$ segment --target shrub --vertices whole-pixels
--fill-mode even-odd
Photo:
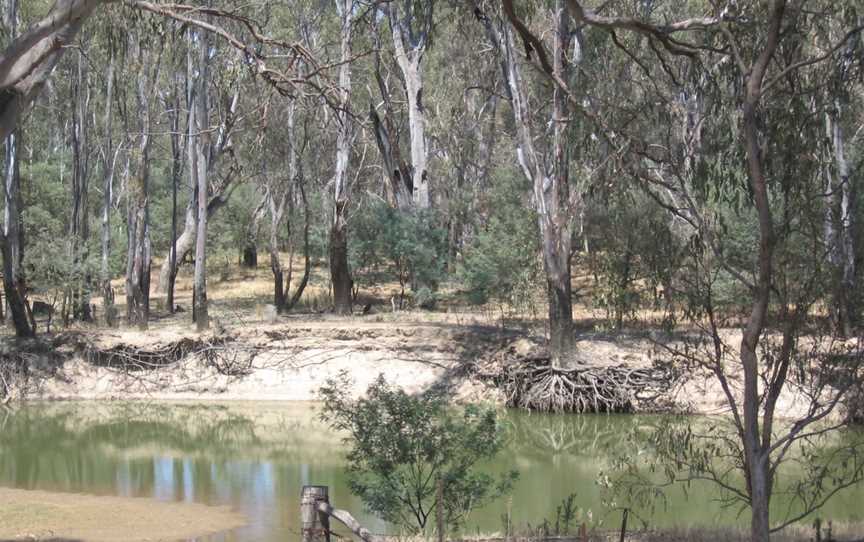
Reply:
[[[415,533],[424,531],[437,506],[437,480],[442,480],[444,519],[450,529],[458,527],[468,512],[508,492],[517,477],[515,470],[496,478],[476,470],[477,462],[492,458],[503,446],[503,435],[494,409],[469,406],[460,409],[448,407],[445,397],[441,393],[431,392],[413,396],[391,386],[380,376],[369,386],[365,399],[350,399],[347,393],[350,383],[344,373],[339,378],[330,380],[319,392],[325,403],[321,417],[334,428],[347,433],[346,441],[351,446],[348,456],[348,480],[351,491],[361,498],[368,510],[385,520]]]

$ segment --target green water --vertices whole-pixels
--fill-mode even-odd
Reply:
[[[303,484],[328,485],[333,505],[350,510],[372,531],[387,532],[388,527],[362,511],[362,504],[348,492],[343,471],[344,446],[339,436],[320,424],[313,404],[269,403],[80,403],[34,403],[8,412],[0,411],[0,486],[107,495],[152,497],[163,501],[186,501],[231,505],[250,519],[247,527],[205,540],[239,542],[296,540],[298,536],[299,494]],[[554,522],[555,508],[566,496],[574,492],[583,517],[614,527],[620,520],[621,511],[604,509],[597,475],[609,468],[609,450],[625,450],[633,445],[623,437],[637,424],[651,425],[657,418],[632,416],[560,416],[506,412],[508,446],[490,469],[519,469],[521,476],[511,496],[471,515],[468,531],[494,532],[502,530],[502,515],[509,507],[515,526],[536,525],[546,517]],[[718,503],[714,487],[696,485],[686,493],[673,490],[661,504],[638,513],[653,526],[723,525],[747,520]],[[845,521],[864,521],[864,488],[861,484],[837,495],[820,514],[823,518]],[[784,503],[776,503],[775,514],[782,514]]]

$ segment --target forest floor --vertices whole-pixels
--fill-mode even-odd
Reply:
[[[16,540],[42,540],[52,542],[110,542],[121,540],[128,542],[170,541],[195,538],[240,527],[246,523],[245,518],[227,507],[216,507],[193,503],[159,502],[152,499],[86,495],[0,488],[0,542]],[[106,521],[106,515],[110,513],[111,521]]]
[[[153,294],[151,324],[146,332],[125,326],[76,325],[51,331],[51,355],[31,355],[29,376],[17,395],[46,399],[83,399],[316,400],[319,387],[344,371],[353,382],[353,392],[359,396],[378,375],[410,392],[437,386],[445,386],[459,400],[504,402],[505,396],[490,379],[478,377],[484,364],[506,364],[541,350],[545,332],[542,311],[515,317],[498,307],[472,307],[458,301],[460,296],[444,291],[438,311],[393,310],[401,289],[397,283],[361,289],[355,316],[338,317],[327,313],[330,307],[327,270],[316,266],[301,303],[287,315],[274,316],[270,311],[272,276],[267,265],[248,270],[226,262],[215,268],[208,286],[212,330],[199,336],[191,320],[191,267],[184,267],[178,277],[175,304],[184,310],[171,315],[165,310],[164,296]],[[579,355],[597,367],[649,368],[672,357],[660,343],[659,317],[648,315],[638,324],[617,332],[607,331],[603,312],[576,304]],[[686,377],[670,383],[660,400],[649,409],[719,415],[727,410],[726,399],[711,373],[688,369]],[[791,392],[780,399],[779,415],[793,417],[808,404]],[[26,349],[9,337],[0,340],[0,355]],[[574,278],[575,286],[584,293],[590,286],[590,276]],[[125,314],[124,299],[117,295],[119,314]],[[153,285],[158,281],[158,267],[153,265]],[[96,319],[101,315],[100,300],[96,298]],[[123,291],[122,280],[115,283],[117,294]],[[297,282],[301,270],[293,272]]]

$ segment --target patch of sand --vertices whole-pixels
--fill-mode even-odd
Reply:
[[[175,541],[213,534],[237,528],[246,524],[245,517],[225,506],[215,507],[192,503],[161,502],[144,498],[131,498],[60,493],[42,491],[0,488],[0,541],[13,540],[39,540],[63,542],[112,542],[120,540],[131,542]]]

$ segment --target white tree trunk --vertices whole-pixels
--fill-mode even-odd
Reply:
[[[411,43],[405,21],[401,21],[395,3],[390,6],[390,16],[396,60],[403,75],[408,103],[409,128],[411,155],[413,204],[417,209],[429,209],[431,204],[427,166],[428,152],[426,137],[426,122],[423,101],[423,87],[421,63],[425,52],[426,42],[425,38],[420,38],[417,43]]]
[[[193,176],[193,184],[196,188],[197,196],[196,256],[194,274],[194,316],[198,332],[210,329],[209,311],[206,287],[206,272],[208,205],[209,200],[208,165],[210,151],[208,87],[209,83],[209,58],[210,52],[209,37],[205,34],[198,34],[198,63],[195,78],[192,104],[190,108],[190,170]]]

